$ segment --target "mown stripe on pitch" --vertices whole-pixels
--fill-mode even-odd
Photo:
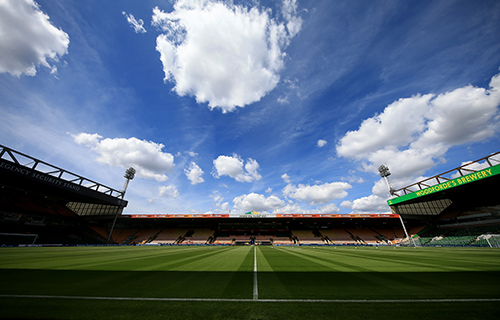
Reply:
[[[162,301],[205,302],[271,302],[278,303],[282,302],[287,303],[367,303],[450,303],[473,302],[500,302],[500,299],[400,299],[389,299],[385,300],[381,299],[367,300],[362,300],[346,299],[348,300],[336,299],[331,300],[325,299],[261,299],[257,300],[251,299],[222,299],[200,298],[152,298],[130,297],[103,297],[81,296],[62,296],[40,295],[0,295],[0,298],[29,298],[52,299],[94,300],[103,300],[126,301]]]

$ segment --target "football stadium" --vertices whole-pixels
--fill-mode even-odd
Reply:
[[[256,212],[217,214],[122,214],[127,204],[125,190],[117,190],[2,145],[0,155],[1,200],[0,205],[0,269],[0,317],[12,319],[269,319],[335,319],[388,318],[491,319],[500,316],[500,207],[497,185],[500,181],[500,153],[493,154],[398,190],[390,189],[392,196],[388,203],[391,213],[348,215],[324,214],[273,214]],[[126,181],[133,179],[133,170],[127,170]],[[381,176],[386,178],[390,173],[382,171]]]

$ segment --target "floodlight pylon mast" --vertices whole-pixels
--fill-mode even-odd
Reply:
[[[391,195],[395,195],[394,190],[388,178],[391,174],[389,170],[388,166],[384,165],[380,165],[378,169],[380,176],[385,179],[387,185],[390,193]]]
[[[394,190],[391,185],[388,178],[391,174],[387,165],[380,165],[378,169],[380,176],[385,179],[386,182],[389,190],[390,194],[394,196],[395,194]],[[415,248],[416,246],[414,239],[410,237],[404,224],[402,217],[398,214],[399,217],[404,231],[406,236],[409,242],[411,238],[411,240],[413,244]]]
[[[124,189],[121,195],[122,200],[123,199],[125,195],[126,191],[128,187],[129,181],[134,179],[136,171],[133,167],[130,167],[130,168],[126,170],[124,177],[126,180],[124,185]],[[108,236],[107,243],[108,245],[112,237],[112,233],[114,229],[119,212],[120,211],[118,211],[115,216],[111,229]]]

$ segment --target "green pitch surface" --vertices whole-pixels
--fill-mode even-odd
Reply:
[[[0,248],[0,318],[19,319],[367,319],[500,319],[500,250],[488,248],[426,248],[358,247],[204,247],[67,247],[45,248]]]

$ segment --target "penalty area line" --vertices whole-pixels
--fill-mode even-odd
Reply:
[[[260,302],[307,303],[450,303],[473,302],[500,302],[500,299],[419,299],[388,299],[384,300],[380,299],[373,300],[335,299],[330,300],[326,299],[257,299],[227,299],[205,298],[155,298],[133,297],[103,297],[81,296],[68,296],[46,295],[0,295],[0,298],[29,298],[52,299],[94,300],[134,301],[161,301],[166,302],[170,301],[191,302]]]

